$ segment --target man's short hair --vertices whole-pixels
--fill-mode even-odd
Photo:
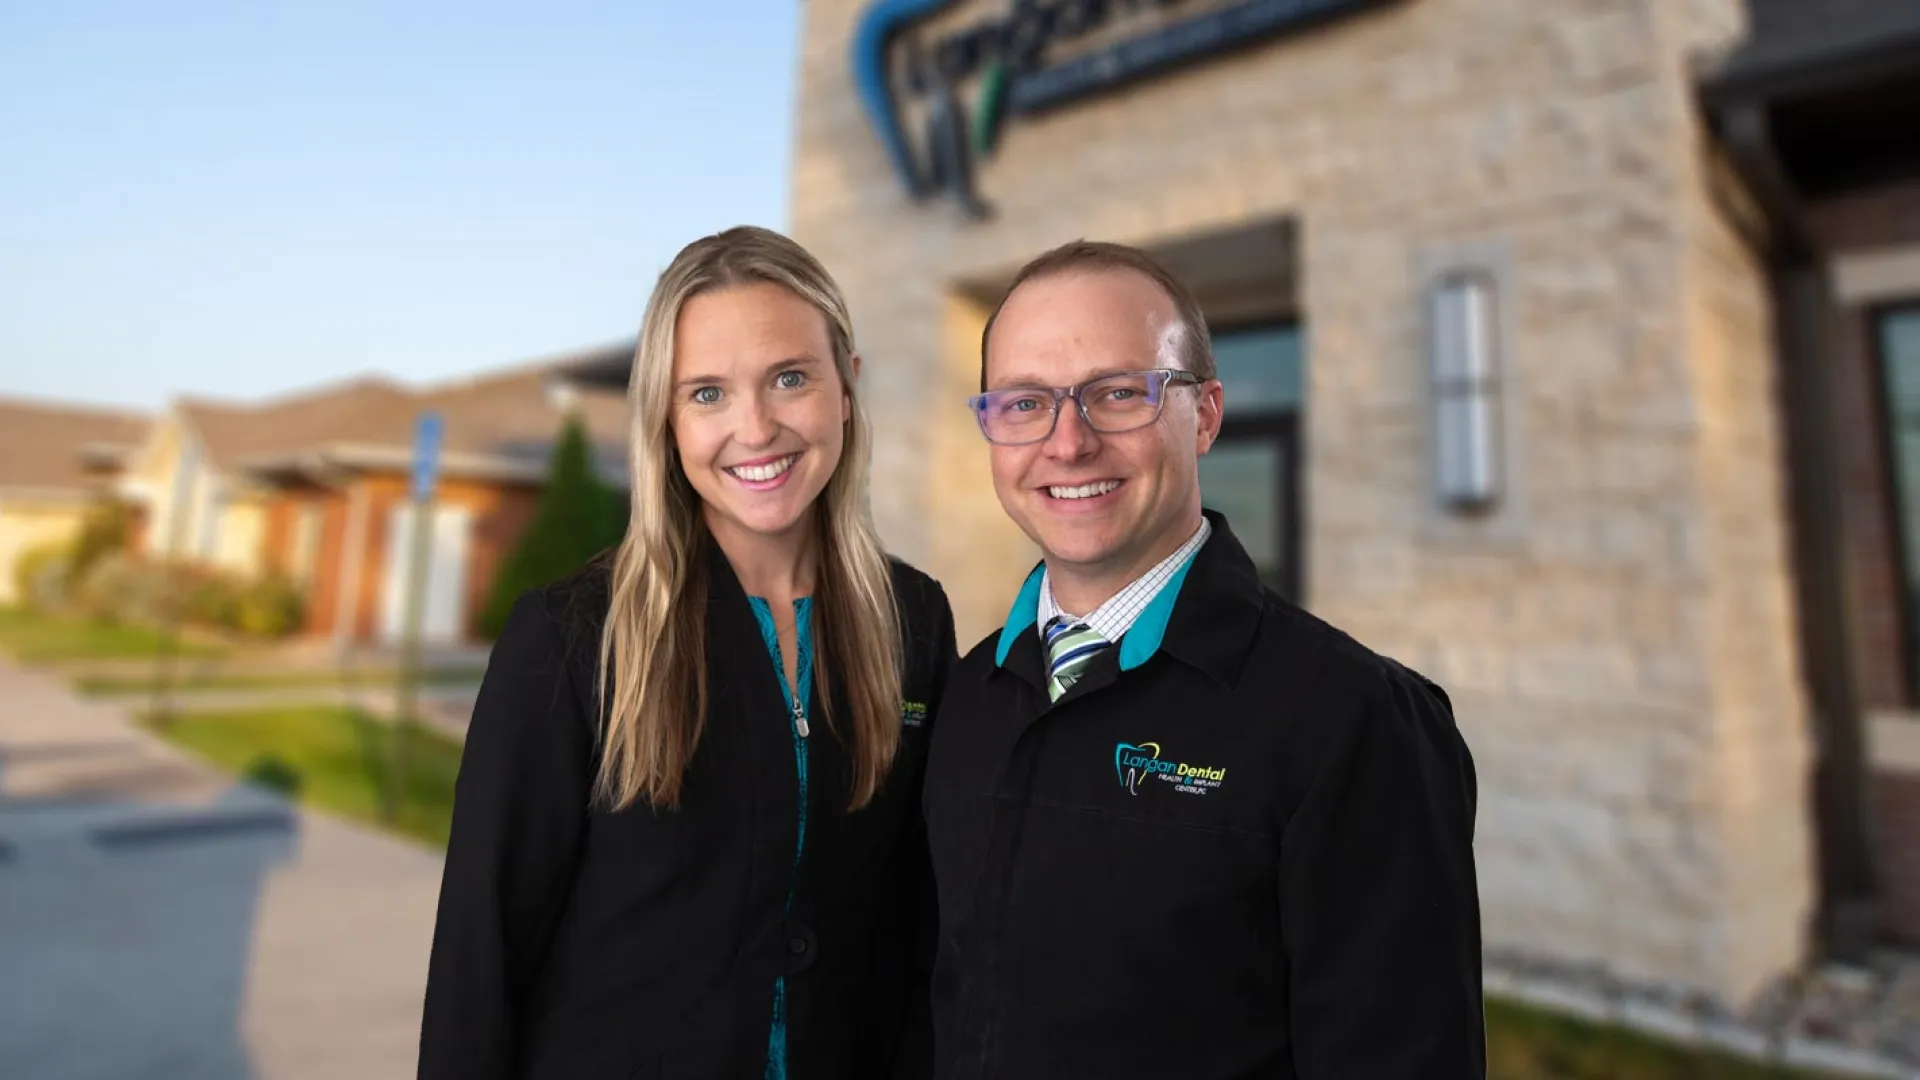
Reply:
[[[1186,285],[1157,259],[1145,251],[1116,243],[1074,240],[1043,253],[1021,268],[991,313],[982,332],[980,382],[983,393],[987,387],[987,352],[991,331],[1006,302],[1022,284],[1035,279],[1080,272],[1130,270],[1148,277],[1164,291],[1173,303],[1183,330],[1181,357],[1186,369],[1206,380],[1217,377],[1209,330],[1197,299]]]

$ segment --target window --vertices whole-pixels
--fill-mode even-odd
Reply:
[[[1236,417],[1259,413],[1294,412],[1300,408],[1302,392],[1302,336],[1297,326],[1283,325],[1219,333],[1212,339],[1218,375],[1225,388],[1229,415]]]
[[[1262,580],[1279,593],[1300,600],[1297,487],[1299,464],[1298,418],[1302,403],[1304,337],[1296,324],[1268,324],[1212,330],[1217,373],[1225,389],[1225,414],[1219,439],[1198,464],[1204,505],[1223,514],[1255,563]]]
[[[1887,311],[1878,319],[1878,346],[1887,419],[1893,501],[1900,542],[1901,596],[1907,645],[1906,668],[1910,696],[1920,701],[1920,651],[1914,647],[1920,640],[1920,303]]]

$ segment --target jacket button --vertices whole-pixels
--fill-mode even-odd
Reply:
[[[787,955],[784,966],[786,973],[791,974],[806,970],[818,957],[818,940],[813,930],[801,921],[788,919],[783,926]]]

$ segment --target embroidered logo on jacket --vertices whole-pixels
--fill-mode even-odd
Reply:
[[[1175,790],[1182,793],[1201,795],[1222,785],[1226,769],[1192,765],[1160,757],[1163,750],[1157,742],[1131,744],[1122,742],[1116,745],[1115,764],[1118,782],[1131,794],[1137,795],[1140,782],[1150,778],[1174,785]]]
[[[918,727],[924,724],[928,714],[928,707],[924,702],[904,701],[901,704],[903,725],[911,727]]]

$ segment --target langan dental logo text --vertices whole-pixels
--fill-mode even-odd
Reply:
[[[1162,749],[1157,742],[1137,744],[1122,743],[1116,744],[1115,763],[1118,782],[1132,794],[1137,795],[1141,781],[1152,778],[1173,785],[1176,791],[1189,794],[1203,794],[1222,785],[1227,769],[1183,763],[1161,757]]]

